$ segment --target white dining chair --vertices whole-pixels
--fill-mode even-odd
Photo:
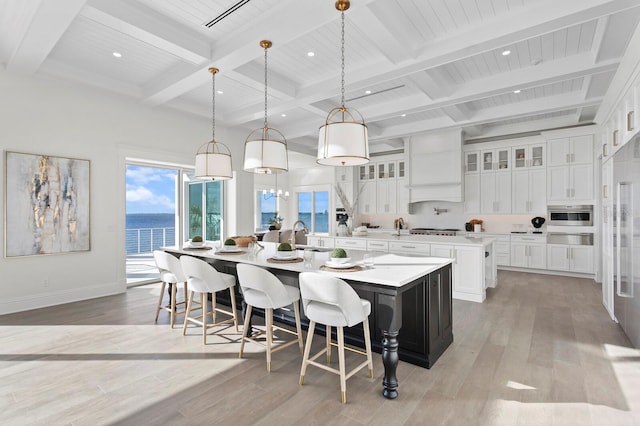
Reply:
[[[188,295],[187,286],[187,279],[184,274],[180,260],[176,257],[166,252],[159,250],[154,250],[153,254],[156,265],[159,271],[160,277],[162,284],[156,311],[155,322],[157,323],[160,311],[165,310],[170,313],[170,327],[173,328],[174,326],[176,315],[185,313],[185,310],[177,311],[178,306],[185,307]],[[177,288],[179,283],[184,283],[184,288],[183,299],[179,303],[177,300]],[[169,303],[163,305],[164,292],[167,285],[169,286]]]
[[[237,264],[238,279],[247,307],[244,323],[242,340],[238,357],[242,358],[245,342],[250,341],[263,345],[257,338],[266,335],[266,353],[267,371],[271,371],[271,354],[294,344],[298,343],[301,353],[303,349],[303,345],[299,306],[300,294],[298,288],[285,285],[273,274],[265,269],[250,264]],[[273,311],[282,308],[293,305],[296,327],[296,332],[274,325],[273,320]],[[249,324],[253,307],[265,309],[265,330],[249,336]],[[295,340],[281,343],[274,348],[274,331],[279,331],[296,336]]]
[[[262,241],[265,242],[273,242],[278,243],[279,241],[279,231],[277,230],[271,230],[264,234]]]
[[[373,378],[373,368],[368,317],[371,312],[371,305],[369,301],[360,298],[352,287],[344,281],[334,276],[313,272],[303,272],[298,276],[303,307],[305,314],[310,321],[304,351],[299,383],[303,385],[307,366],[312,365],[331,372],[340,376],[341,397],[342,403],[346,403],[346,380],[366,366],[369,366],[369,376]],[[344,345],[344,327],[350,327],[358,324],[363,323],[365,346],[365,352]],[[323,350],[310,357],[310,352],[316,323],[326,325],[326,344]],[[345,369],[345,350],[366,356],[366,361],[357,366],[347,373]],[[314,361],[323,354],[327,353],[327,361],[330,362],[331,346],[338,346],[339,370]],[[337,345],[331,341],[331,327],[337,327]]]
[[[183,328],[183,335],[185,335],[188,323],[193,323],[202,326],[203,341],[206,346],[207,340],[208,329],[230,323],[234,324],[236,333],[238,333],[238,326],[235,293],[234,291],[236,282],[235,276],[219,272],[211,265],[205,261],[191,256],[184,255],[180,258],[190,291]],[[232,311],[223,310],[216,305],[215,296],[217,292],[222,291],[228,289],[230,292],[230,298]],[[200,316],[192,317],[193,306],[196,292],[200,294],[201,306],[202,313]],[[216,322],[216,313],[221,313],[230,316],[231,318]],[[208,295],[210,292],[212,296],[212,307],[210,312],[208,309]],[[207,317],[210,313],[212,318],[212,323],[208,324]]]

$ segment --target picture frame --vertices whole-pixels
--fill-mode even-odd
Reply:
[[[4,226],[4,258],[23,256],[46,255],[90,251],[90,160],[45,155],[5,151]]]

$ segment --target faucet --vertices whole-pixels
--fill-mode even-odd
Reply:
[[[400,217],[394,220],[394,227],[396,232],[395,234],[396,236],[400,236],[400,231],[405,225],[404,219]]]
[[[305,223],[301,220],[297,220],[292,226],[292,230],[290,242],[292,249],[295,250],[296,248],[296,241],[295,243],[296,237],[296,227],[299,223],[303,225],[303,229],[302,230],[307,234],[309,233],[308,228],[307,228]]]

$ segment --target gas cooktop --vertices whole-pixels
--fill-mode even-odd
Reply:
[[[455,236],[461,229],[454,229],[448,228],[444,229],[430,228],[410,228],[410,234],[419,235],[432,235]]]

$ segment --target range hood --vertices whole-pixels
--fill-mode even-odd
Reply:
[[[409,188],[410,192],[409,203],[414,203],[430,201],[439,201],[460,202],[464,200],[463,182],[462,129],[456,129],[450,131],[412,136],[409,140],[408,147],[408,156],[410,164]]]

